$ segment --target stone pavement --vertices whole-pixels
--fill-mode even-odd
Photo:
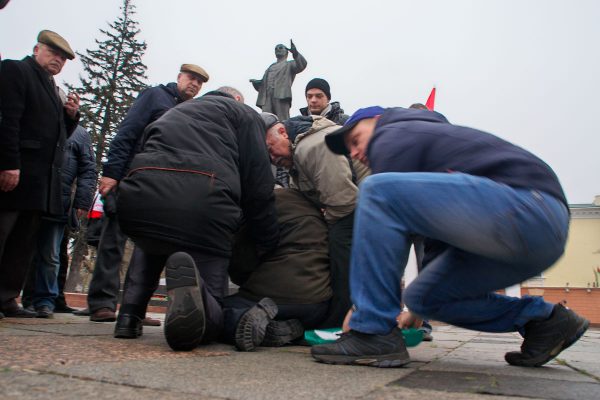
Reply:
[[[508,366],[502,357],[506,351],[518,349],[522,340],[517,334],[489,334],[473,332],[449,326],[435,326],[434,341],[409,349],[413,361],[407,368],[381,369],[368,367],[324,365],[313,361],[307,347],[261,348],[255,352],[246,353],[236,352],[232,346],[217,344],[206,346],[187,353],[175,353],[167,347],[161,327],[144,327],[144,335],[138,340],[113,339],[114,323],[91,323],[86,317],[58,314],[54,319],[0,319],[0,399],[76,399],[87,398],[91,400],[114,399],[122,400],[131,399],[328,399],[504,399],[527,398],[558,399],[600,399],[600,330],[590,329],[582,339],[546,367],[531,369]]]

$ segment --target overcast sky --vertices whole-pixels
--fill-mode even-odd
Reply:
[[[331,84],[332,100],[339,101],[347,113],[372,105],[407,107],[414,102],[425,102],[432,87],[437,86],[436,108],[453,123],[485,130],[530,150],[551,165],[559,177],[571,203],[590,203],[600,192],[600,130],[596,124],[600,108],[600,1],[504,0],[354,1],[255,1],[135,0],[141,37],[149,46],[144,57],[150,85],[174,81],[181,63],[195,63],[205,68],[211,77],[202,92],[224,85],[234,86],[244,93],[248,104],[255,105],[256,93],[247,79],[261,78],[266,68],[275,61],[274,48],[279,42],[288,45],[290,37],[308,61],[307,69],[297,76],[293,88],[292,116],[305,105],[304,86],[313,77],[323,77]],[[0,14],[0,51],[3,58],[21,58],[30,53],[40,29],[54,30],[66,38],[74,49],[82,52],[95,46],[94,38],[103,39],[98,29],[103,29],[119,15],[121,0],[12,0]],[[76,83],[82,66],[76,60],[67,64],[56,81]]]

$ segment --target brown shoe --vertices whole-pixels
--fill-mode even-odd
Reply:
[[[146,317],[142,322],[144,326],[161,326],[161,322],[159,319],[155,319],[150,317]]]
[[[116,321],[116,315],[114,311],[108,308],[101,308],[91,313],[90,317],[90,321],[97,322],[112,322]]]

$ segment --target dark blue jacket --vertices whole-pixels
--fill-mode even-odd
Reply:
[[[61,171],[62,187],[62,197],[63,211],[61,215],[46,217],[48,219],[66,222],[69,209],[78,209],[89,210],[91,207],[96,186],[97,176],[95,157],[90,137],[87,131],[82,126],[78,126],[66,142],[63,163]],[[75,193],[71,204],[73,183],[77,180]]]
[[[120,181],[126,174],[134,156],[140,149],[141,141],[143,132],[147,125],[161,117],[164,113],[182,101],[179,94],[176,83],[172,82],[165,85],[161,85],[154,87],[148,88],[141,92],[127,113],[120,125],[117,133],[111,142],[108,155],[107,160],[103,165],[103,176],[111,178]]]
[[[442,114],[426,110],[389,108],[380,116],[367,150],[367,156],[373,174],[384,172],[434,172],[445,173],[458,172],[485,177],[512,187],[536,189],[552,195],[567,205],[566,199],[558,179],[553,171],[546,163],[526,150],[488,133],[470,128],[450,124]]]

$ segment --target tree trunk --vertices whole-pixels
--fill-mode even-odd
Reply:
[[[82,229],[75,237],[73,250],[71,256],[71,262],[67,279],[65,286],[65,292],[71,292],[86,293],[93,269],[95,254],[95,249],[91,248],[87,245],[86,240],[85,229]]]

